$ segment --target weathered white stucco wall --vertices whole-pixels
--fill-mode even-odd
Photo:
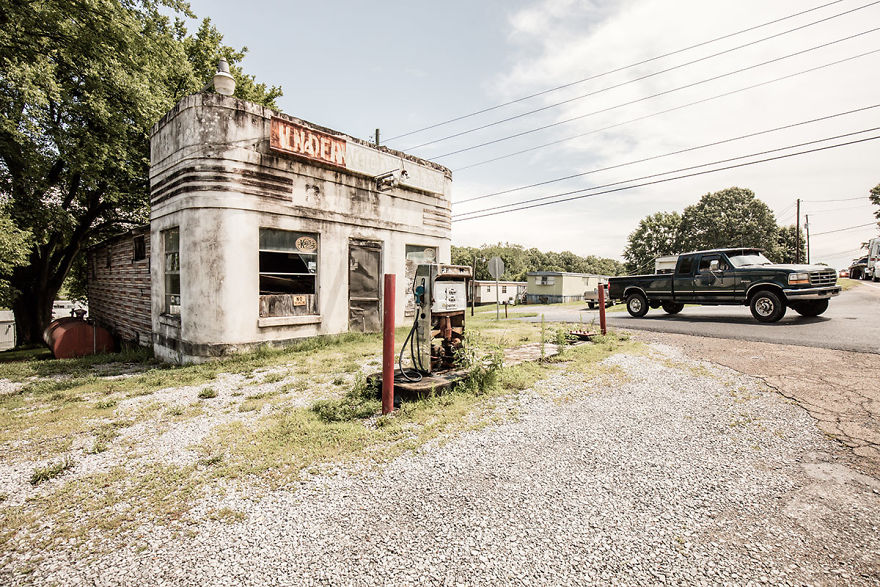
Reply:
[[[444,167],[347,137],[346,169],[275,152],[269,149],[270,123],[273,115],[333,135],[344,136],[250,103],[214,94],[202,94],[186,97],[154,127],[151,143],[151,223],[152,319],[156,355],[172,361],[196,361],[265,343],[348,331],[348,250],[350,238],[382,242],[382,272],[397,273],[397,324],[404,324],[405,289],[404,270],[406,244],[438,247],[440,262],[450,262],[450,172]],[[318,283],[319,315],[264,318],[259,317],[259,230],[261,226],[319,234]],[[162,231],[175,226],[180,230],[181,311],[179,317],[164,315],[164,247]],[[402,167],[409,175],[397,188],[381,193],[376,190],[374,177]]]

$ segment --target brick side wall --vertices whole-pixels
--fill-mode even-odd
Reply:
[[[122,341],[148,346],[152,345],[151,326],[150,239],[148,226],[104,242],[90,249],[88,253],[88,282],[89,314]],[[145,258],[134,262],[134,239],[138,237],[143,237]]]

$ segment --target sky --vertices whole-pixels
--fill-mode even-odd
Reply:
[[[802,224],[809,215],[811,260],[841,268],[859,255],[859,245],[878,233],[876,226],[842,230],[874,221],[867,191],[880,183],[880,138],[834,148],[823,147],[880,136],[880,29],[880,2],[869,0],[748,0],[707,2],[696,0],[538,0],[325,2],[190,0],[198,17],[210,17],[230,45],[249,48],[243,67],[260,81],[283,87],[279,107],[288,114],[367,140],[379,127],[383,144],[441,163],[453,170],[453,245],[507,242],[543,249],[620,258],[628,236],[644,216],[660,211],[681,211],[707,193],[734,186],[750,189],[773,209],[780,224],[794,224],[797,199],[801,199]],[[522,201],[590,188],[572,195],[589,197],[478,218],[479,211]],[[623,190],[617,188],[814,149],[820,151]],[[467,202],[463,201],[537,183],[545,184]],[[461,116],[458,121],[411,133]]]

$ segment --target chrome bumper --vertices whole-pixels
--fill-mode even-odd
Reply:
[[[826,286],[821,287],[798,289],[784,289],[783,292],[788,300],[816,300],[827,299],[840,294],[841,290],[841,286]]]

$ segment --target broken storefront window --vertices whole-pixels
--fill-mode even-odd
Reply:
[[[318,313],[317,300],[318,234],[262,228],[259,237],[259,259],[260,317],[306,315]]]

